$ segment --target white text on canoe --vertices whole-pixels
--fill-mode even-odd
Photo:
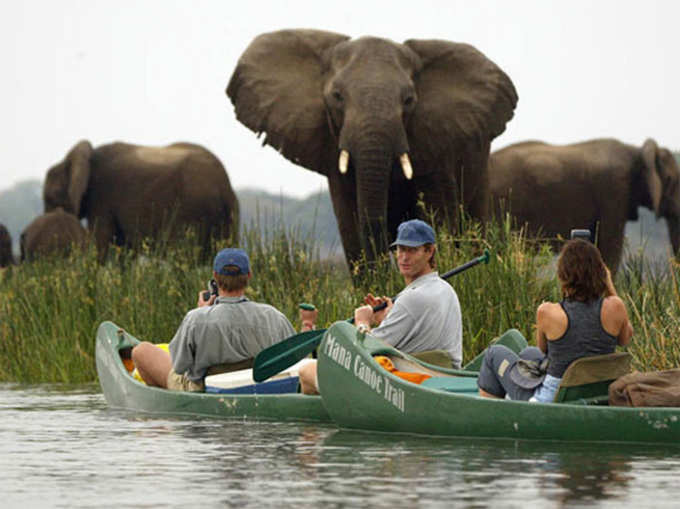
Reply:
[[[338,343],[333,335],[329,334],[326,341],[323,353],[329,358],[348,371],[352,370],[354,375],[371,389],[381,395],[403,413],[405,410],[405,397],[404,390],[394,386],[390,383],[389,379],[369,365],[357,354],[355,358],[351,352]]]

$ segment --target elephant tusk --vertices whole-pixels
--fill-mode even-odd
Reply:
[[[348,165],[349,159],[349,153],[348,151],[343,149],[340,154],[338,163],[339,165],[339,170],[341,174],[346,174],[347,172]]]
[[[407,153],[405,153],[400,156],[400,161],[403,171],[404,175],[408,180],[412,179],[413,175],[413,170]]]

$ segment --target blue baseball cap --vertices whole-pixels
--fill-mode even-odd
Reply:
[[[417,219],[413,219],[401,223],[398,228],[397,239],[389,246],[391,247],[400,246],[417,247],[428,243],[435,244],[435,237],[433,229],[428,224],[421,220]]]
[[[215,258],[213,267],[215,272],[222,275],[244,275],[249,273],[250,269],[250,265],[248,256],[244,250],[236,248],[225,248],[218,252]],[[227,270],[226,266],[234,266],[239,270]]]

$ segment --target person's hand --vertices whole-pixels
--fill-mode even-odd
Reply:
[[[315,325],[318,315],[318,310],[316,309],[313,310],[299,309],[299,316],[301,324],[301,331],[307,331],[315,329]]]
[[[369,293],[364,299],[365,303],[373,308],[382,304],[386,302],[386,307],[380,310],[373,313],[372,318],[374,324],[380,324],[384,319],[391,309],[393,305],[393,300],[386,296],[380,297],[376,297]]]
[[[370,327],[373,322],[373,309],[371,305],[365,305],[355,309],[354,314],[354,322],[357,327],[362,324],[370,328]]]
[[[204,300],[204,294],[209,293],[205,290],[203,290],[198,293],[197,307],[202,307],[212,305],[215,301],[217,296],[212,294],[210,294],[210,296],[208,300]]]

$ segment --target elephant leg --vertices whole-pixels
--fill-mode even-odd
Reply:
[[[361,243],[359,233],[359,227],[357,215],[357,207],[356,192],[354,180],[345,175],[332,173],[328,178],[329,189],[343,247],[348,265],[351,268],[352,263],[360,259],[361,253]]]
[[[613,274],[617,271],[622,256],[624,236],[625,222],[619,222],[613,225],[602,220],[598,226],[598,247],[605,263],[610,269]]]
[[[113,218],[109,216],[104,217],[88,218],[88,226],[90,230],[94,232],[94,236],[97,248],[98,258],[101,263],[105,260],[107,253],[109,244],[114,240],[115,232],[115,226]]]
[[[490,189],[488,169],[488,163],[490,144],[489,142],[485,142],[476,150],[467,153],[462,159],[462,164],[455,173],[460,184],[461,193],[460,198],[463,202],[465,211],[472,217],[481,221],[484,223],[487,219],[489,214],[489,203]]]
[[[424,203],[425,211],[418,207],[417,215],[426,220],[430,220],[429,216],[431,212],[435,214],[435,222],[446,226],[449,231],[453,231],[457,228],[458,218],[458,191],[453,173],[438,172],[418,177],[415,181],[415,191],[418,202]]]

